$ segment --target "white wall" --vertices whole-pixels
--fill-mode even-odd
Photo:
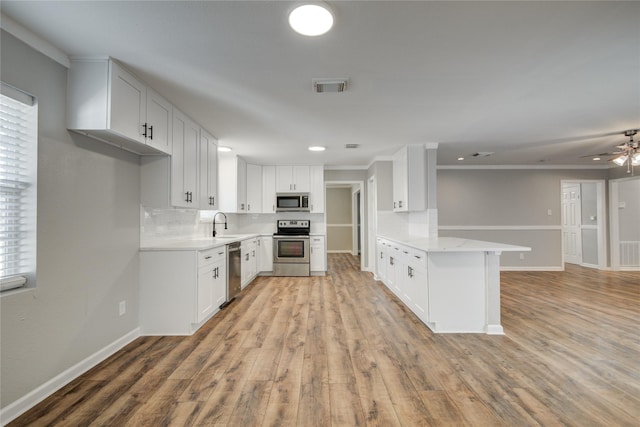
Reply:
[[[65,127],[66,86],[67,70],[3,31],[1,37],[1,77],[4,81],[37,96],[39,109],[37,283],[33,289],[1,296],[1,404],[3,408],[137,328],[138,323],[139,171],[138,157],[102,143],[68,132]],[[122,316],[117,315],[119,301],[126,301],[128,311]]]

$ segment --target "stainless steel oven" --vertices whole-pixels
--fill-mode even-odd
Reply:
[[[274,276],[310,276],[310,253],[309,220],[279,220],[277,223],[277,231],[273,237],[273,272]]]

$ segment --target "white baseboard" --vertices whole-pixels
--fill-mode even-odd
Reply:
[[[564,268],[561,266],[501,266],[499,271],[564,271]]]
[[[3,408],[0,408],[0,425],[4,426],[61,388],[109,357],[140,336],[140,329],[136,328],[115,341],[96,352],[20,398]]]
[[[503,328],[501,325],[490,324],[486,326],[486,334],[489,335],[505,335]]]

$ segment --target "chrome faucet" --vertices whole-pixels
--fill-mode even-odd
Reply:
[[[224,217],[224,226],[225,230],[228,229],[227,224],[227,219],[226,215],[222,212],[216,212],[213,218],[213,230],[212,237],[216,238],[216,227],[215,229],[216,223],[216,218],[218,214],[222,214]]]

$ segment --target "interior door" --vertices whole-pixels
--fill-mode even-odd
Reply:
[[[563,250],[564,262],[578,264],[582,264],[581,223],[581,204],[580,183],[564,183],[562,189],[562,222]]]

